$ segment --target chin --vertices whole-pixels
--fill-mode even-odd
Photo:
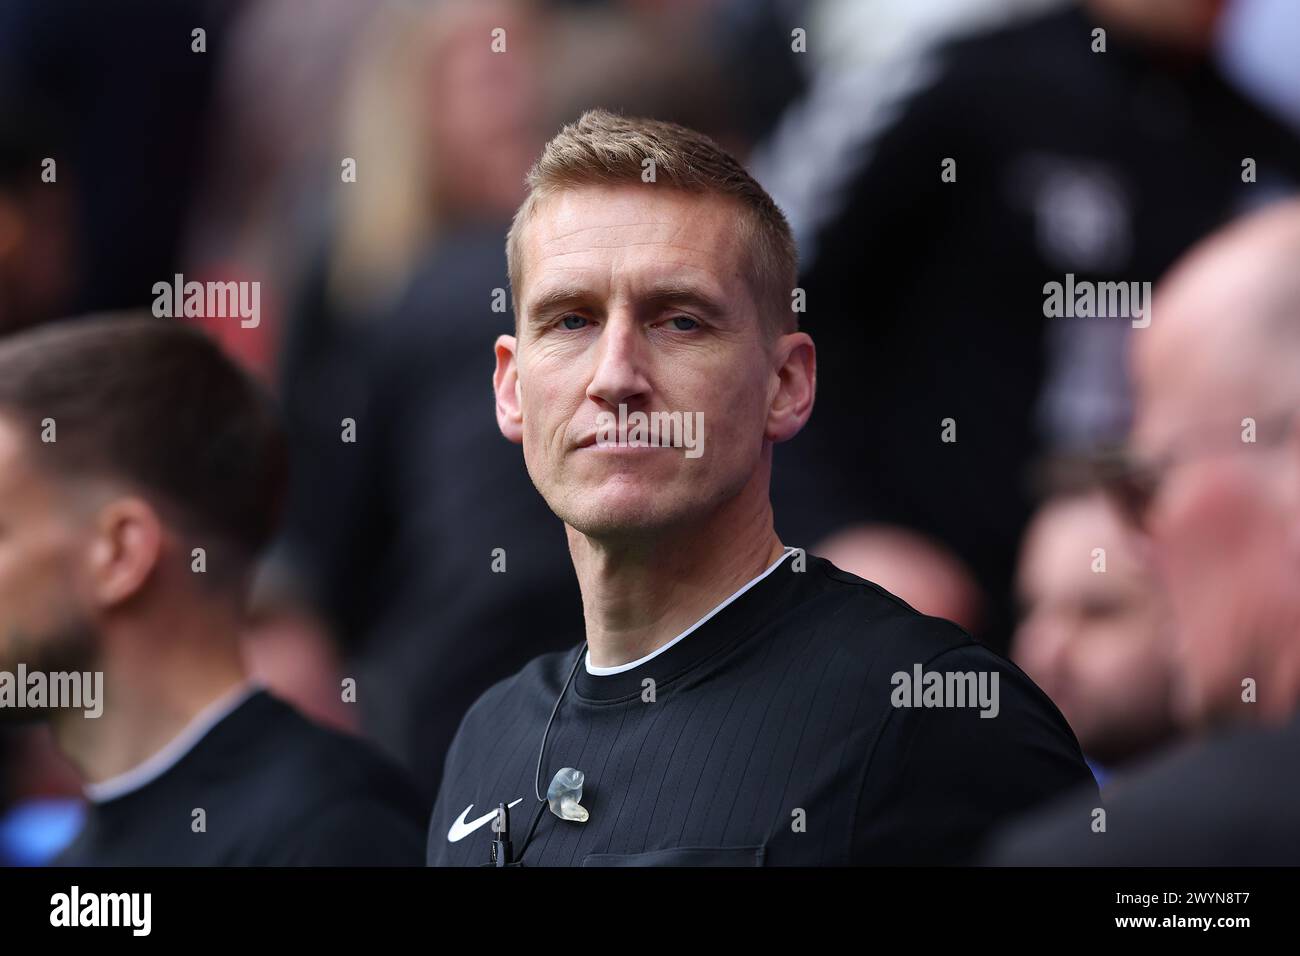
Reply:
[[[668,529],[696,517],[696,510],[679,498],[665,495],[662,490],[656,492],[628,489],[620,489],[614,492],[597,493],[578,502],[570,502],[564,513],[556,509],[567,525],[590,537],[610,537],[648,533]]]

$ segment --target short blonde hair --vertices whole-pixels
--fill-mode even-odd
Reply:
[[[685,191],[730,196],[741,205],[740,241],[747,250],[748,279],[761,313],[780,331],[794,331],[798,324],[790,300],[797,281],[797,251],[787,219],[770,196],[736,159],[705,135],[671,122],[621,116],[607,110],[589,110],[550,140],[525,179],[530,192],[517,211],[507,238],[507,260],[510,284],[517,306],[521,277],[520,235],[541,200],[556,192],[585,186],[641,184],[645,159],[653,160],[655,182]]]

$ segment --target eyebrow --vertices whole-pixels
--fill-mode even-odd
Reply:
[[[720,317],[725,311],[718,298],[701,290],[697,286],[669,283],[651,287],[645,294],[642,300],[658,305],[666,305],[681,304],[712,318]]]
[[[676,283],[665,283],[652,286],[637,297],[639,302],[661,306],[679,304],[690,308],[712,318],[719,318],[725,311],[718,299],[693,285]],[[530,322],[542,315],[547,315],[565,307],[572,307],[591,298],[591,293],[582,287],[574,286],[560,286],[544,292],[527,306],[527,312]]]
[[[583,288],[575,286],[563,286],[553,288],[540,295],[526,306],[526,313],[531,318],[540,313],[550,313],[564,306],[570,306],[589,298],[590,294]]]

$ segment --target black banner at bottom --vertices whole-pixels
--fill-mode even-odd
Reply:
[[[697,939],[718,933],[729,939],[779,928],[811,932],[810,944],[848,928],[875,934],[920,933],[926,939],[992,934],[1003,940],[1094,936],[1185,939],[1194,935],[1228,943],[1240,933],[1283,931],[1290,925],[1299,869],[882,869],[794,870],[650,869],[609,871],[483,868],[470,870],[256,869],[0,869],[0,926],[9,944],[50,936],[120,944],[145,939],[211,944],[292,940],[296,943],[391,940],[400,933],[451,946],[466,933],[493,940],[518,936],[543,946],[547,932],[597,930],[629,937]]]

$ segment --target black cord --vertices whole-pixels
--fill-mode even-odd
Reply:
[[[538,805],[532,824],[517,856],[515,862],[521,862],[523,856],[531,842],[537,826],[547,806],[543,803]]]
[[[584,641],[580,648],[576,659],[556,701],[544,731],[541,743],[535,775],[535,795],[539,804],[530,829],[522,847],[515,860],[521,859],[531,841],[546,805],[546,800],[540,793],[541,770],[544,759],[545,749],[550,730],[557,713],[570,685],[574,679],[587,648],[587,642]]]
[[[541,769],[544,757],[545,747],[551,726],[569,686],[576,675],[577,670],[587,646],[586,642],[584,641],[568,677],[557,698],[544,732],[539,753],[535,777],[535,796],[539,802],[544,802],[540,789]]]

